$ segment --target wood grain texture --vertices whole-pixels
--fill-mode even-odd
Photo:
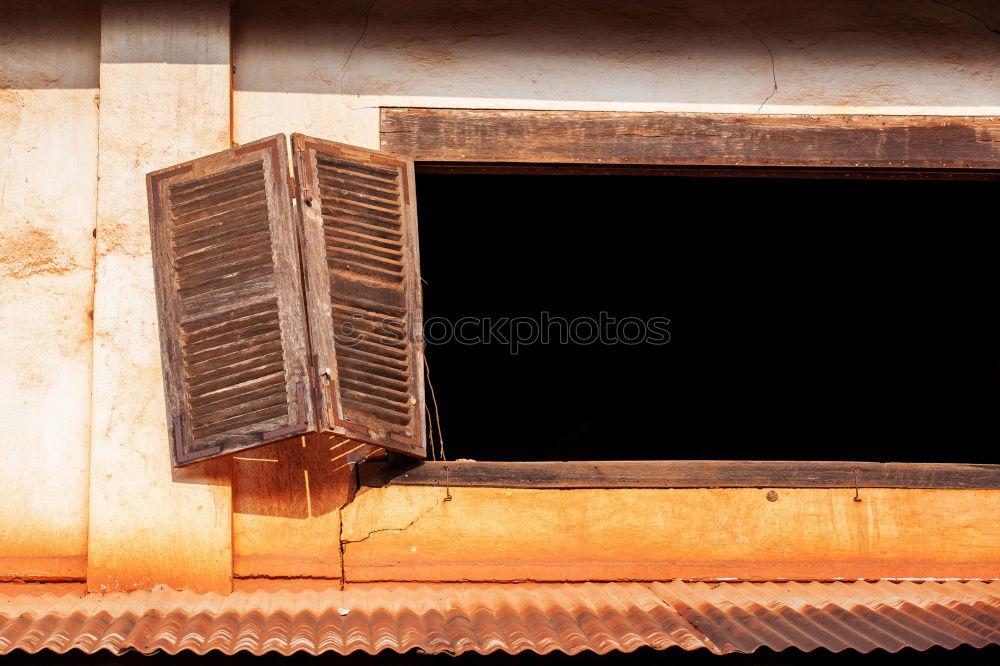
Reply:
[[[389,485],[518,488],[854,488],[856,483],[861,488],[1000,489],[1000,465],[990,464],[831,462],[791,461],[656,461],[530,462],[443,462],[397,463],[373,462],[361,465],[361,482],[363,486],[378,487]]]
[[[318,401],[322,428],[347,437],[422,457],[425,453],[422,311],[413,163],[391,155],[296,134],[292,136],[297,180],[310,333],[318,376]]]
[[[923,168],[1000,169],[1000,118],[989,116],[976,117],[912,116],[682,114],[665,113],[382,108],[380,134],[382,148],[421,161],[451,161],[673,165]]]
[[[315,429],[301,273],[291,206],[285,137],[280,135],[150,173],[148,179],[151,233],[158,302],[166,398],[174,464],[179,465],[250,448]]]
[[[766,489],[581,489],[451,488],[449,502],[444,488],[394,486],[362,490],[342,514],[346,581],[579,581],[699,579],[716,580],[812,580],[904,578],[1000,578],[1000,556],[995,545],[1000,541],[1000,491],[986,490],[861,489],[861,502],[855,502],[853,489],[778,489],[772,502]]]
[[[438,161],[416,163],[415,168],[417,174],[541,175],[620,176],[647,176],[722,178],[773,178],[796,179],[875,180],[925,180],[1000,181],[1000,170],[978,169],[948,169],[884,168],[868,167],[863,169],[840,167],[773,167],[642,165],[618,164],[517,163],[509,162],[457,162]]]

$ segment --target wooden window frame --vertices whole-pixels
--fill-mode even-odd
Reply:
[[[359,485],[373,487],[398,486],[489,487],[540,489],[687,488],[848,488],[971,489],[1000,489],[1000,464],[930,463],[883,463],[840,461],[737,461],[691,460],[542,462],[435,462],[400,458],[387,462],[370,462],[359,465]]]
[[[947,172],[996,179],[1000,170],[1000,116],[759,115],[634,112],[395,108],[383,107],[380,116],[380,149],[406,156],[418,162],[473,163],[496,165],[616,165],[718,168],[823,169],[833,172],[860,169],[868,173],[898,174],[902,177],[944,177]]]
[[[811,178],[877,180],[961,180],[1000,181],[1000,116],[766,115],[476,109],[446,109],[383,107],[380,111],[380,149],[413,158],[417,173],[458,174],[632,175]],[[358,468],[361,486],[411,485],[523,488],[847,488],[1000,489],[1000,464],[747,461],[424,462],[398,459],[389,462],[365,463]]]

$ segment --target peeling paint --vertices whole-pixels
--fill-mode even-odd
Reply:
[[[354,539],[349,539],[341,538],[341,544],[345,545],[364,541],[379,533],[388,532],[396,532],[394,533],[404,532],[414,525],[419,520],[436,508],[444,498],[442,498],[436,501],[429,507],[420,512],[420,513],[406,524],[400,527],[382,527],[369,530],[364,536]],[[416,546],[411,546],[411,552],[416,552]],[[396,519],[399,517],[393,514],[391,518]]]

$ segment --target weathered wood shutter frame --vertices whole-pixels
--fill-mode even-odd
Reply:
[[[278,135],[148,174],[147,178],[153,257],[159,315],[163,369],[173,465],[177,466],[243,450],[316,429],[316,425],[299,252],[289,186],[286,136]],[[266,386],[241,393],[236,387],[262,380]],[[276,368],[279,363],[285,379],[283,392]]]
[[[412,455],[425,456],[426,449],[421,292],[413,161],[390,154],[294,134],[292,138],[303,246],[307,308],[317,381],[317,406],[322,429]],[[384,334],[387,326],[393,334],[382,338],[402,347],[402,351],[374,343],[376,331],[364,330],[357,336],[358,348],[352,351],[353,340],[346,340],[332,313],[337,304],[341,326],[344,312],[369,296],[373,307],[384,309],[382,314],[358,308],[353,317],[362,330],[376,327]],[[384,229],[376,227],[383,222],[363,222],[343,207],[376,206],[372,214],[385,220]],[[360,233],[353,235],[331,217],[344,212],[352,221],[347,225]],[[338,185],[331,185],[332,164],[338,161],[348,165],[340,173]],[[366,391],[370,405],[359,410],[355,389]],[[406,399],[408,422],[401,423],[401,401]],[[398,209],[399,233],[394,233],[390,220],[396,216]],[[399,286],[393,285],[395,266],[399,265]],[[359,367],[376,371],[380,376],[360,373]],[[377,349],[373,355],[359,348]],[[398,204],[384,203],[396,197]],[[356,401],[345,400],[345,392]],[[367,234],[383,237],[365,239]],[[388,277],[381,277],[384,268]]]

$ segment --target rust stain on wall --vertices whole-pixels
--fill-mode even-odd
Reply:
[[[0,232],[0,274],[20,279],[40,274],[60,274],[80,268],[76,263],[72,254],[62,247],[59,243],[46,229],[28,226],[27,220],[7,227],[9,220]]]

